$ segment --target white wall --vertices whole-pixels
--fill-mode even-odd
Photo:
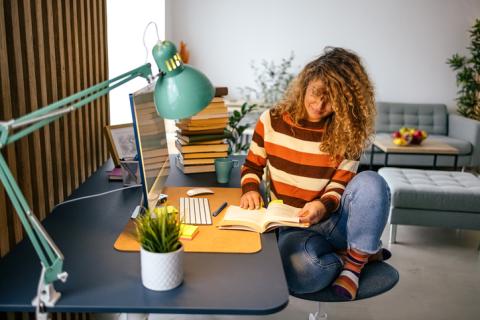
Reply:
[[[143,43],[143,36],[145,28],[150,21],[155,21],[158,27],[159,36],[162,41],[165,37],[165,0],[107,0],[107,30],[108,44],[109,78],[111,79],[146,63],[146,52]],[[117,88],[110,92],[110,124],[128,123],[132,122],[129,100],[129,94],[145,86],[148,83],[142,77],[131,81]],[[145,39],[149,53],[149,57],[148,62],[152,63],[152,71],[155,75],[158,71],[151,55],[151,50],[156,42],[157,38],[154,26],[150,26],[147,32]]]
[[[325,46],[340,46],[354,50],[362,57],[376,86],[377,100],[408,102],[441,102],[453,107],[456,94],[455,75],[444,61],[454,53],[465,53],[469,41],[467,32],[476,17],[480,17],[480,1],[476,0],[339,0],[335,1],[319,0],[201,0],[166,0],[166,36],[176,43],[184,39],[191,52],[191,64],[205,72],[215,85],[227,85],[234,96],[237,88],[254,84],[253,72],[250,67],[250,60],[259,61],[263,59],[279,61],[293,50],[296,56],[294,63],[299,68],[320,54]]]

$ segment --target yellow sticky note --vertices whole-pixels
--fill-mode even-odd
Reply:
[[[182,224],[181,227],[181,232],[180,239],[185,240],[192,240],[198,232],[199,230],[198,226],[192,225]]]

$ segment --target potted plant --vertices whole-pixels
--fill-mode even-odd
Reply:
[[[470,142],[472,146],[470,156],[471,160],[467,166],[477,170],[480,170],[480,78],[480,19],[476,19],[470,31],[471,44],[467,47],[470,52],[470,57],[462,56],[458,54],[454,54],[447,62],[456,73],[456,80],[458,89],[457,104],[457,110],[460,115],[452,114],[449,115],[449,136],[466,140]]]
[[[291,70],[294,57],[293,51],[288,58],[283,58],[279,64],[277,64],[273,61],[262,60],[259,67],[252,60],[251,67],[254,71],[256,88],[248,87],[240,88],[239,90],[241,95],[245,101],[254,101],[258,102],[258,110],[261,112],[274,106],[277,102],[281,100],[290,83],[294,79],[294,75]]]
[[[246,121],[245,116],[251,112],[256,110],[257,106],[256,104],[249,104],[246,102],[242,104],[239,110],[234,110],[229,117],[228,121],[228,125],[226,129],[227,135],[227,140],[229,144],[229,154],[238,154],[245,153],[248,151],[250,144],[250,139],[244,138],[244,131],[250,127],[254,123],[250,121]]]
[[[180,241],[181,225],[177,217],[177,210],[171,206],[164,206],[147,212],[136,219],[136,228],[138,240],[141,246],[140,255],[142,284],[149,289],[159,291],[163,291],[172,289],[180,285],[183,280],[183,261],[184,250]]]
[[[468,48],[470,52],[471,57],[462,56],[456,53],[451,58],[447,60],[447,62],[453,70],[457,72],[456,77],[458,89],[459,87],[457,101],[458,112],[467,118],[471,118],[476,120],[480,120],[480,19],[476,19],[476,20],[470,31],[471,44]]]

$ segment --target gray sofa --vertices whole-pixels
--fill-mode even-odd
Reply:
[[[427,131],[429,138],[439,139],[459,149],[458,166],[478,168],[480,165],[480,122],[475,120],[469,119],[462,116],[447,112],[447,107],[443,104],[415,104],[382,102],[378,102],[377,107],[376,130],[376,135],[388,135],[402,127],[415,127]],[[424,155],[390,155],[388,162],[389,166],[420,166],[431,167],[433,162],[432,156]],[[437,166],[453,166],[454,157],[450,156],[439,156],[437,162]],[[373,164],[378,165],[383,165],[384,161],[384,154],[375,149]],[[370,164],[370,148],[364,152],[361,158],[361,164]]]

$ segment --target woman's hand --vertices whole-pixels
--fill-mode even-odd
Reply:
[[[240,200],[240,207],[246,209],[259,209],[261,206],[262,202],[262,198],[260,194],[256,191],[250,191],[244,194],[243,194]]]
[[[324,217],[326,213],[326,209],[324,205],[321,201],[317,200],[314,200],[314,201],[306,203],[303,208],[299,211],[298,215],[300,218],[300,222],[303,223],[308,223],[311,225],[315,224],[321,221]]]

